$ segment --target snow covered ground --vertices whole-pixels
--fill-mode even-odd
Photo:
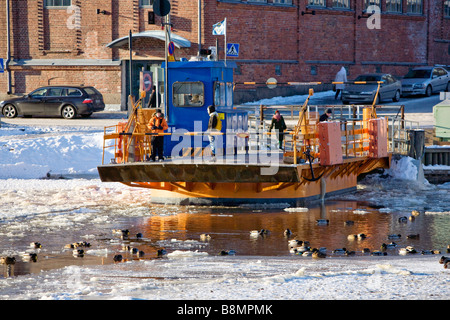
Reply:
[[[225,300],[319,300],[323,299],[366,300],[417,300],[447,300],[450,295],[450,269],[445,269],[438,261],[441,255],[328,257],[324,259],[293,256],[245,256],[239,255],[217,256],[185,243],[172,251],[164,259],[134,259],[120,263],[109,263],[78,264],[74,261],[71,265],[28,272],[16,276],[0,278],[0,299],[7,300],[37,299],[54,300],[77,299],[164,299],[184,300],[188,299]],[[11,255],[18,257],[31,249],[24,244],[31,235],[47,236],[50,244],[40,252],[42,260],[50,260],[61,252],[61,243],[51,244],[51,239],[69,238],[75,234],[88,241],[102,232],[113,229],[124,217],[137,217],[175,215],[181,210],[175,207],[152,207],[148,190],[135,189],[113,183],[103,183],[97,178],[96,167],[101,163],[103,129],[95,127],[55,126],[22,126],[2,123],[0,132],[0,256]],[[439,233],[442,243],[450,243],[448,226],[450,190],[450,184],[437,187],[425,184],[415,188],[417,173],[408,159],[393,167],[390,178],[369,177],[356,193],[346,199],[377,201],[385,206],[384,214],[417,207],[443,218]],[[87,249],[87,256],[103,259],[111,259],[111,248],[99,246]],[[396,195],[388,185],[395,185]],[[1,266],[5,276],[8,267]],[[112,154],[107,153],[106,159],[112,158]]]

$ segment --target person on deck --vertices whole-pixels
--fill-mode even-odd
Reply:
[[[283,117],[280,113],[279,110],[276,110],[274,115],[272,119],[271,125],[269,129],[269,133],[273,128],[278,131],[279,149],[282,150],[282,146],[284,137],[284,132],[287,128]]]
[[[148,129],[149,127],[151,133],[162,133],[168,129],[168,125],[160,109],[156,109],[156,111],[153,115],[148,124]],[[153,135],[151,138],[151,156],[150,158],[152,161],[156,161],[156,155],[159,161],[164,161],[163,153],[164,155],[164,136],[160,135]]]
[[[221,121],[218,116],[218,114],[215,110],[215,108],[213,105],[209,105],[207,109],[209,116],[210,116],[208,124],[208,131],[212,132],[216,131],[220,131],[222,126],[221,125]],[[215,159],[216,151],[216,139],[215,135],[210,134],[208,137],[210,142],[211,154],[214,160]]]
[[[328,121],[329,117],[330,119],[332,115],[332,111],[331,109],[327,109],[326,112],[321,115],[319,119],[319,122]]]

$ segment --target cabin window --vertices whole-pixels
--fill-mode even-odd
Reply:
[[[175,82],[173,85],[173,105],[176,107],[200,107],[204,105],[204,84],[201,82]]]
[[[217,106],[225,106],[226,100],[226,91],[225,84],[226,83],[217,81],[214,85],[214,105]]]

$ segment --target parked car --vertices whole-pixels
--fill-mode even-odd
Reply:
[[[88,117],[94,112],[103,111],[105,106],[102,94],[92,86],[47,86],[39,88],[24,96],[7,100],[0,102],[0,109],[3,115],[8,118],[13,118],[19,115],[24,116],[61,116],[67,119],[72,119],[79,115],[83,117]]]
[[[443,91],[450,91],[450,74],[445,68],[441,67],[421,67],[412,69],[405,75],[401,81],[402,83],[402,92],[404,96],[408,95],[423,94],[430,97],[432,93]]]
[[[360,81],[373,82],[369,84],[346,84],[344,89],[342,91],[342,100],[344,104],[353,103],[373,103],[378,86],[376,82],[381,81],[379,92],[377,102],[378,103],[383,100],[391,99],[395,102],[399,101],[402,91],[401,82],[391,75],[384,73],[376,73],[374,74],[366,74],[360,75],[353,81],[358,82]]]

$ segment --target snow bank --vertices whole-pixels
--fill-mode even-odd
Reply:
[[[0,179],[8,179],[12,178],[27,179],[37,179],[45,177],[49,174],[53,176],[64,175],[97,175],[97,166],[102,163],[103,141],[103,131],[97,132],[86,131],[82,128],[78,130],[72,129],[67,130],[69,133],[62,133],[60,128],[33,129],[21,130],[14,127],[2,128],[0,128]],[[106,150],[105,159],[109,159],[113,157],[111,148]]]

